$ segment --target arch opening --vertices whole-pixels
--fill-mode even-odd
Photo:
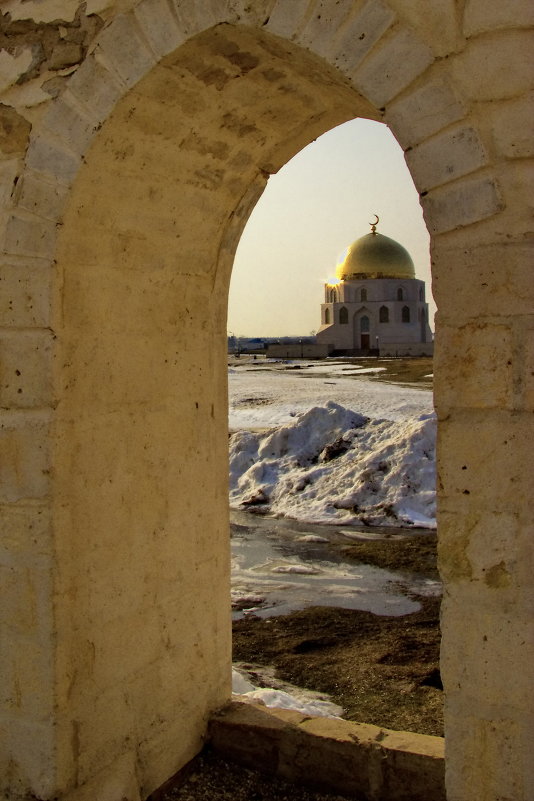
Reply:
[[[58,737],[65,737],[74,715],[84,744],[84,764],[78,778],[82,782],[105,764],[113,747],[97,734],[112,721],[117,741],[130,737],[142,754],[144,791],[153,789],[199,751],[207,714],[228,698],[230,675],[230,624],[227,478],[221,468],[227,461],[227,417],[225,339],[228,282],[235,248],[245,221],[268,176],[317,135],[350,117],[377,114],[341,77],[310,53],[261,32],[222,24],[198,36],[161,61],[118,104],[94,140],[75,181],[59,237],[57,262],[61,280],[61,303],[54,308],[62,402],[58,410],[54,448],[55,488],[58,499],[57,547],[70,550],[57,587],[60,594],[78,588],[71,607],[58,610],[58,625],[65,643],[64,670],[76,676],[73,687],[57,680]],[[103,657],[90,675],[79,666],[87,639]],[[103,687],[97,705],[87,704],[95,680]],[[180,746],[171,752],[154,744],[170,737]],[[143,630],[143,648],[136,644],[138,625]],[[165,679],[154,685],[154,670]]]
[[[30,634],[45,674],[35,711],[31,687],[16,703],[18,740],[7,744],[8,762],[36,796],[68,795],[119,764],[145,795],[198,748],[207,711],[225,691],[225,616],[203,592],[190,603],[196,589],[212,578],[217,589],[228,569],[220,542],[225,529],[215,513],[224,501],[219,457],[207,455],[206,442],[221,456],[225,443],[211,436],[225,416],[224,379],[217,342],[223,342],[225,294],[235,240],[268,174],[318,132],[351,116],[380,116],[322,62],[294,45],[260,33],[251,35],[280,63],[263,76],[270,86],[238,98],[231,109],[232,90],[249,84],[257,56],[231,25],[234,42],[214,44],[211,31],[182,52],[189,65],[171,55],[122,99],[98,135],[76,182],[64,219],[44,207],[50,198],[57,211],[84,147],[92,81],[106,81],[98,114],[154,63],[146,41],[169,44],[149,12],[156,7],[169,15],[172,42],[226,14],[226,4],[207,4],[204,15],[187,4],[143,4],[116,18],[69,86],[87,90],[71,131],[61,114],[52,117],[52,133],[37,123],[17,192],[7,175],[6,273],[16,282],[11,290],[20,307],[6,319],[19,330],[8,333],[30,360],[26,325],[36,326],[39,340],[55,331],[53,371],[39,359],[38,391],[28,405],[11,403],[9,443],[36,458],[38,479],[15,476],[24,520],[50,514],[54,523],[45,533],[51,567],[41,582],[48,616]],[[531,522],[519,497],[530,497],[519,463],[527,465],[529,389],[526,360],[512,343],[529,315],[526,182],[516,160],[530,154],[522,129],[526,86],[522,69],[499,70],[501,56],[522,58],[524,18],[489,16],[487,22],[471,7],[454,15],[438,10],[426,17],[398,2],[385,7],[384,27],[355,54],[337,37],[338,54],[401,135],[426,208],[434,244],[435,283],[440,299],[442,339],[436,392],[441,418],[443,573],[448,584],[444,660],[449,714],[448,787],[454,796],[519,794],[532,785],[524,770],[527,751],[516,734],[525,728],[524,679],[510,688],[503,653],[529,665],[523,636],[529,584],[519,566],[527,564]],[[203,120],[208,131],[222,119],[223,107],[233,113],[221,122],[247,145],[231,154],[235,176],[219,165],[226,141],[216,157],[191,120]],[[307,19],[300,9],[286,20],[275,14],[279,32],[323,51],[331,45],[324,21]],[[174,116],[190,161],[170,158],[177,134],[164,120]],[[180,674],[190,688],[211,687],[191,699],[176,687],[176,655]],[[34,761],[26,755],[28,732],[37,731],[43,748]],[[339,35],[363,22],[359,6],[355,16],[337,18]],[[26,307],[24,280],[43,306],[36,315]],[[473,636],[490,622],[494,639],[473,648]],[[209,509],[192,511],[192,493],[209,498]],[[52,320],[48,290],[57,255],[59,279],[53,288]],[[161,189],[174,182],[181,200],[161,198]],[[99,166],[105,164],[120,181],[121,197]],[[174,556],[180,550],[180,593],[176,594]],[[473,356],[460,364],[449,356],[463,347]],[[145,634],[142,650],[133,634],[132,616]],[[167,475],[166,464],[178,450],[183,461]],[[179,623],[183,642],[171,636],[185,607],[191,614]],[[63,225],[59,253],[54,250],[55,222]],[[136,496],[139,476],[147,478],[145,499]],[[50,469],[39,469],[50,440]],[[493,359],[494,343],[503,344],[501,363]],[[234,113],[251,104],[253,120]],[[14,512],[8,479],[6,514]],[[181,751],[168,752],[171,742],[182,742]],[[204,610],[209,626],[196,628]],[[109,47],[116,32],[123,48]],[[201,418],[205,437],[194,430]]]

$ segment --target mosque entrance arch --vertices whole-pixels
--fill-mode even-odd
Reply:
[[[355,352],[368,351],[373,347],[373,335],[374,327],[371,313],[367,308],[363,307],[354,313],[351,320],[352,328],[353,348]]]
[[[3,171],[5,215],[4,268],[10,301],[4,307],[3,351],[9,380],[2,385],[6,450],[17,455],[3,480],[3,510],[12,538],[9,567],[17,577],[4,610],[38,608],[36,615],[5,624],[12,654],[32,653],[31,670],[2,711],[5,790],[46,798],[95,798],[107,781],[127,800],[146,796],[199,751],[209,714],[230,695],[229,646],[225,320],[229,274],[239,234],[268,177],[315,136],[356,115],[387,121],[401,142],[421,196],[432,240],[435,286],[441,319],[436,360],[436,399],[440,421],[441,568],[448,594],[444,609],[443,674],[447,693],[448,781],[451,798],[524,796],[527,758],[515,733],[526,728],[520,676],[511,690],[503,664],[532,664],[524,654],[526,546],[529,520],[517,498],[530,496],[520,465],[528,440],[525,418],[531,391],[519,364],[493,360],[493,341],[513,351],[512,315],[526,326],[525,214],[517,206],[523,187],[512,160],[527,147],[499,103],[522,100],[521,70],[502,76],[501,59],[521,52],[515,18],[483,16],[471,2],[465,14],[428,11],[422,21],[402,4],[325,4],[329,13],[314,16],[304,4],[249,4],[240,16],[241,3],[169,4],[149,1],[114,17],[113,3],[103,32],[59,99],[34,118],[28,149]],[[509,96],[504,83],[485,85],[484,75],[518,82]],[[469,370],[452,358],[460,348],[470,352]],[[16,591],[29,586],[27,605]],[[12,691],[10,666],[3,686]]]
[[[361,349],[365,351],[370,349],[370,319],[368,314],[362,314],[359,318],[359,345]]]

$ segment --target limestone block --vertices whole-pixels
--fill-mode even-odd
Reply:
[[[227,4],[232,15],[229,21],[240,23],[246,22],[248,24],[260,27],[267,24],[270,18],[273,8],[276,4],[276,0],[256,0],[253,4],[246,0],[230,0]]]
[[[25,81],[21,84],[16,84],[3,94],[3,100],[5,104],[20,110],[32,123],[39,118],[41,112],[45,106],[50,100],[50,94],[42,89],[42,78],[39,76],[32,80]]]
[[[50,412],[46,410],[30,411],[15,410],[17,411],[1,411],[0,416],[0,446],[3,457],[0,466],[1,501],[9,503],[25,499],[43,499],[49,494],[50,454],[49,429],[50,423]]]
[[[13,20],[32,20],[36,22],[49,23],[58,20],[69,22],[74,20],[78,6],[77,0],[47,0],[45,4],[37,0],[6,0],[4,5]]]
[[[67,90],[57,99],[51,103],[43,119],[43,126],[51,133],[52,137],[63,141],[71,151],[79,155],[83,154],[91,140],[97,128],[97,124],[93,118],[83,111],[73,95]]]
[[[380,736],[380,729],[371,726],[368,731],[364,725],[352,724],[354,728],[343,725],[346,721],[336,721],[323,718],[311,718],[303,723],[282,742],[279,764],[279,772],[284,778],[299,782],[305,781],[320,789],[334,789],[338,792],[356,797],[361,796],[376,801],[381,797],[382,784],[382,761],[380,751],[375,748],[376,742],[375,738]],[[413,800],[417,799],[418,795],[414,787]]]
[[[534,325],[530,322],[525,325],[521,333],[521,339],[524,349],[523,378],[521,391],[522,395],[521,400],[521,408],[526,411],[534,411]]]
[[[115,801],[144,801],[141,797],[137,777],[136,755],[133,750],[120,756],[110,765],[105,769],[96,773],[90,780],[72,790],[62,797],[62,801]]]
[[[0,770],[0,789],[4,791],[7,798],[13,798],[13,785],[10,778],[14,773],[17,778],[17,795],[20,790],[20,797],[52,798],[56,793],[56,763],[55,756],[56,738],[53,724],[50,720],[41,722],[29,719],[19,719],[12,716],[1,716],[0,721],[0,755],[7,755],[9,769],[4,771]]]
[[[497,152],[510,158],[526,158],[534,155],[534,139],[532,132],[534,125],[534,102],[531,94],[524,97],[516,98],[505,102],[489,104],[486,111],[489,116],[489,123],[495,147]]]
[[[315,4],[313,0],[294,0],[289,4],[283,0],[277,0],[269,16],[269,21],[265,27],[269,31],[283,38],[292,40],[300,27],[303,21],[310,17]]]
[[[439,309],[442,322],[448,324],[456,322],[462,323],[475,317],[494,317],[530,314],[534,304],[534,283],[532,279],[532,248],[529,243],[521,241],[489,244],[468,247],[452,246],[445,242],[436,242],[432,249],[433,294]]]
[[[171,0],[174,6],[180,28],[186,33],[188,37],[207,29],[222,22],[235,20],[235,15],[229,7],[228,0],[206,0],[201,5],[195,0]]]
[[[286,723],[289,723],[294,725],[298,725],[306,720],[308,716],[295,710],[282,708],[270,707],[269,712],[272,716]],[[252,701],[246,696],[240,696],[236,699],[233,694],[233,700],[235,700],[239,703],[249,703],[254,704],[259,702]]]
[[[26,162],[28,166],[38,172],[53,176],[59,181],[68,186],[74,178],[80,166],[80,157],[60,141],[44,133],[38,133],[32,140],[28,149]]]
[[[49,330],[4,332],[0,333],[0,407],[28,408],[53,405],[52,377],[53,335]]]
[[[162,633],[158,624],[158,610],[153,608],[146,610],[136,610],[135,615],[125,615],[121,619],[113,618],[111,622],[103,621],[98,631],[93,634],[93,658],[91,666],[91,680],[96,682],[99,688],[108,689],[115,685],[118,676],[133,675],[151,663],[156,664],[161,652]],[[91,577],[94,585],[93,596],[98,595],[99,591],[108,591],[108,584],[94,572]],[[143,631],[143,648],[139,649],[136,644],[140,627]],[[88,607],[87,614],[91,614]],[[188,642],[184,636],[183,641]]]
[[[435,75],[436,70],[432,69],[429,80],[409,93],[404,94],[386,107],[385,120],[392,130],[401,145],[405,148],[415,145],[449,125],[462,119],[466,112],[464,104],[453,92],[442,77]]]
[[[43,721],[53,713],[53,706],[50,679],[52,674],[49,653],[38,639],[30,636],[25,632],[16,632],[13,627],[4,626],[2,618],[2,647],[0,651],[0,706],[4,714],[16,719],[26,718]],[[12,608],[8,575],[8,582],[6,589],[8,608]],[[2,725],[0,717],[0,730]]]
[[[444,759],[445,743],[442,737],[430,735],[423,735],[415,732],[381,729],[376,739],[380,746],[388,752],[388,757],[393,754],[408,753],[411,757],[418,755],[438,760]],[[418,763],[421,767],[423,763]],[[367,725],[369,724],[363,724],[362,727]]]
[[[447,746],[448,763],[447,776],[447,790],[449,798],[461,801],[472,801],[472,788],[477,787],[477,798],[507,801],[530,801],[534,791],[531,770],[531,760],[532,728],[525,716],[519,721],[507,716],[498,717],[494,714],[488,717],[483,715],[476,704],[470,705],[466,703],[463,708],[455,709],[451,716],[451,727],[455,732]],[[518,674],[515,667],[510,680]],[[477,710],[477,715],[472,713],[473,708]]]
[[[469,538],[469,531],[465,525],[466,517],[460,518],[455,509],[455,502],[442,494],[438,512],[438,522],[440,533],[438,540],[438,565],[441,578],[445,582],[468,580],[472,578],[472,567],[467,553]]]
[[[5,238],[5,248],[7,254],[25,257],[38,257],[42,259],[50,259],[54,256],[56,236],[56,227],[55,222],[22,212],[10,215],[7,222]]]
[[[108,20],[118,10],[114,0],[87,0],[86,5],[86,13],[89,15],[96,14],[100,15],[103,19]],[[120,10],[122,11],[130,7],[135,4],[135,0],[126,0],[120,4]]]
[[[6,155],[23,154],[26,149],[31,129],[31,125],[29,121],[19,114],[15,109],[8,105],[0,104],[0,152]]]
[[[358,13],[348,20],[339,34],[331,55],[334,62],[344,72],[350,73],[355,70],[365,57],[396,19],[395,14],[390,7],[379,0],[368,0]]]
[[[313,13],[306,20],[302,29],[296,37],[296,41],[312,50],[323,57],[329,55],[332,49],[332,44],[354,6],[353,0],[346,0],[333,4],[327,0],[317,0],[313,9]]]
[[[89,709],[78,710],[78,718],[75,723],[78,751],[78,782],[82,785],[90,780],[100,771],[113,764],[117,757],[128,750],[128,737],[126,733],[135,731],[135,711],[127,704],[124,681],[117,686],[101,690],[92,696],[88,694],[86,698]]]
[[[207,723],[209,708],[199,715],[199,709],[176,705],[174,714],[169,713],[169,718],[140,742],[136,762],[137,774],[141,773],[143,778],[141,797],[146,800],[148,793],[158,788],[169,777],[173,775],[196,756],[205,744]],[[199,696],[203,693],[205,687],[191,686],[190,692]],[[220,705],[220,701],[212,703],[211,710]],[[183,725],[187,720],[187,726]]]
[[[53,542],[50,523],[50,511],[47,505],[40,503],[35,503],[31,505],[0,505],[0,512],[2,520],[2,539],[0,543],[0,564],[11,565],[43,566],[48,563],[53,550]]]
[[[459,46],[461,41],[457,27],[457,7],[456,0],[388,0],[391,7],[395,9],[400,19],[415,31],[419,38],[429,44],[436,56],[447,57],[451,51],[455,51]]]
[[[95,55],[98,60],[111,67],[117,74],[127,87],[131,87],[143,77],[157,61],[145,43],[133,13],[116,17],[110,25],[102,30],[98,37]]]
[[[492,589],[506,589],[517,580],[517,573],[519,557],[518,524],[516,516],[510,513],[495,512],[483,521],[477,521],[470,531],[466,553],[471,566],[473,579],[477,581],[483,581]]]
[[[368,56],[363,63],[351,76],[355,86],[377,107],[383,107],[424,72],[433,61],[432,51],[424,44],[409,30],[400,28],[383,39]]]
[[[453,596],[444,601],[443,614],[449,626],[455,627],[455,644],[446,641],[442,646],[441,661],[446,691],[450,705],[462,704],[461,697],[467,708],[479,706],[482,718],[503,717],[518,718],[517,712],[523,708],[525,696],[534,681],[534,625],[531,618],[521,616],[510,604],[503,611],[500,602],[500,593],[498,589],[480,588],[475,582],[455,589]],[[493,604],[486,606],[484,599],[490,593],[493,597]],[[517,665],[522,667],[518,676]]]
[[[0,52],[0,93],[4,91],[15,84],[19,77],[27,71],[33,61],[33,56],[31,47],[27,47],[22,49],[14,55],[3,49]]]
[[[55,222],[60,219],[67,197],[68,191],[65,185],[44,180],[42,174],[27,169],[18,183],[15,195],[15,199],[18,206],[42,218]]]
[[[534,159],[514,160],[500,166],[497,172],[499,184],[506,207],[506,213],[502,216],[505,220],[503,227],[505,236],[509,239],[513,236],[521,237],[525,236],[525,232],[530,231],[530,224],[534,211]]]
[[[531,544],[529,537],[529,523],[523,527],[517,513],[475,509],[467,513],[460,519],[458,514],[442,507],[452,505],[445,500],[441,505],[439,517],[440,536],[438,544],[439,554],[439,567],[443,580],[447,582],[472,582],[478,595],[477,608],[486,608],[490,614],[496,602],[499,606],[499,613],[530,617],[534,610],[534,594],[530,592],[524,593],[523,589],[530,586],[527,576],[532,561]]]
[[[2,588],[2,607],[0,613],[0,625],[12,629],[17,632],[29,635],[35,634],[37,622],[37,595],[34,584],[35,577],[29,568],[17,568],[13,565],[5,566],[0,564],[0,584]]]
[[[381,797],[391,799],[418,799],[425,801],[429,799],[445,801],[444,775],[445,769],[445,744],[443,738],[427,736],[423,739],[421,735],[409,732],[386,732],[386,736],[380,742],[382,761],[382,784]]]
[[[50,720],[54,709],[54,663],[52,651],[50,647],[52,606],[51,571],[49,567],[43,584],[41,571],[13,571],[12,575],[6,575],[6,568],[0,568],[3,591],[6,603],[1,612],[2,622],[2,648],[0,654],[0,701],[3,712],[15,720],[40,723]]]
[[[77,43],[60,41],[56,44],[50,57],[47,63],[47,68],[52,71],[59,71],[78,64],[83,60],[83,50],[81,45]]]
[[[436,407],[441,415],[445,416],[451,408],[514,408],[514,388],[513,384],[515,355],[513,334],[510,323],[485,322],[480,319],[455,328],[441,324],[436,336],[435,359],[435,383],[437,403]]]
[[[260,762],[268,772],[276,773],[278,768],[278,750],[284,732],[289,730],[289,722],[277,718],[273,718],[265,708],[245,704],[234,703],[222,709],[219,715],[215,716],[210,723],[210,740],[217,751],[224,755],[235,757],[240,763],[252,767]]]
[[[530,3],[526,3],[522,0],[507,0],[506,4],[498,0],[468,0],[464,10],[463,29],[465,36],[470,37],[481,33],[503,28],[511,28],[528,27],[534,25],[534,6]]]
[[[487,155],[478,135],[474,129],[465,125],[460,125],[448,130],[444,133],[437,135],[406,152],[406,160],[417,188],[420,192],[428,190],[473,172],[487,163]]]
[[[318,717],[312,717],[263,708],[257,704],[233,702],[212,719],[210,725],[211,742],[216,750],[243,764],[262,764],[269,773],[277,773],[293,782],[311,784],[314,788],[340,792],[349,796],[377,801],[386,798],[398,801],[444,801],[444,739],[406,732],[396,732],[371,725]],[[268,763],[264,761],[264,752],[268,752]]]
[[[21,162],[17,158],[12,158],[5,161],[0,161],[0,207],[9,207],[12,203],[12,197],[16,180],[21,168]]]
[[[51,263],[38,260],[20,260],[4,261],[1,266],[0,273],[0,326],[43,327],[49,327],[51,320],[51,310],[52,282],[54,269]]]
[[[532,73],[531,56],[533,48],[533,37],[529,31],[514,30],[497,33],[491,35],[469,40],[468,45],[463,52],[451,59],[451,67],[455,82],[468,98],[478,101],[494,101],[512,97],[528,92],[531,88],[531,77]]]
[[[143,0],[133,10],[141,30],[148,41],[153,52],[158,57],[162,57],[172,52],[185,40],[186,36],[177,23],[176,16],[171,12],[170,0]]]
[[[515,514],[521,499],[531,497],[531,478],[529,466],[531,462],[531,416],[527,413],[486,410],[475,410],[454,413],[440,422],[438,429],[438,447],[440,455],[440,470],[439,474],[442,502],[446,508],[454,508],[463,518],[494,512]]]
[[[115,74],[103,64],[99,62],[91,54],[83,63],[69,80],[68,87],[70,92],[83,103],[91,116],[98,123],[103,122],[107,117],[119,99],[124,93],[125,89]]]
[[[486,175],[478,177],[469,177],[449,186],[442,187],[432,190],[421,200],[428,229],[431,234],[446,232],[459,227],[464,227],[494,215],[504,207],[495,180]]]

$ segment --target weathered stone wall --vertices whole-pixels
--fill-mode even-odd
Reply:
[[[378,801],[445,801],[444,772],[444,740],[439,737],[402,731],[393,731],[372,725],[321,717],[311,718],[293,710],[271,709],[238,697],[214,716],[209,725],[210,743],[216,752],[237,763],[271,774],[277,774],[290,781],[331,793],[342,793],[344,797]]]
[[[531,5],[524,2],[429,0],[311,0],[79,2],[10,0],[2,5],[0,52],[1,410],[2,628],[0,742],[2,787],[12,798],[139,799],[169,777],[200,747],[208,715],[229,693],[228,545],[226,515],[226,430],[225,335],[226,301],[232,258],[243,225],[270,174],[317,135],[354,115],[386,120],[404,148],[432,239],[433,279],[437,307],[436,405],[439,418],[439,493],[441,568],[445,579],[443,669],[446,693],[447,790],[449,799],[526,799],[534,794],[531,763],[532,723],[525,701],[532,686],[532,554],[528,463],[533,399],[532,272],[527,249],[531,144],[528,108]]]

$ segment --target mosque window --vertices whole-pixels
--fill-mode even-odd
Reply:
[[[402,301],[404,298],[404,293],[402,288],[400,286],[397,290],[397,299],[398,301]]]
[[[342,324],[348,324],[348,311],[346,307],[342,307],[339,312],[339,323]]]
[[[403,306],[402,311],[402,322],[405,323],[409,323],[410,321],[410,310],[408,306]]]
[[[424,287],[421,286],[419,289],[419,299],[420,301],[424,301]]]
[[[360,301],[367,301],[367,290],[366,288],[362,288],[360,291]]]
[[[368,333],[370,329],[370,321],[368,316],[363,316],[360,320],[360,331],[363,333]]]
[[[330,322],[330,309],[327,308],[326,310],[325,308],[324,319],[325,324],[329,324]]]
[[[386,306],[381,306],[379,310],[379,322],[382,323],[388,323],[389,321],[389,308]]]

